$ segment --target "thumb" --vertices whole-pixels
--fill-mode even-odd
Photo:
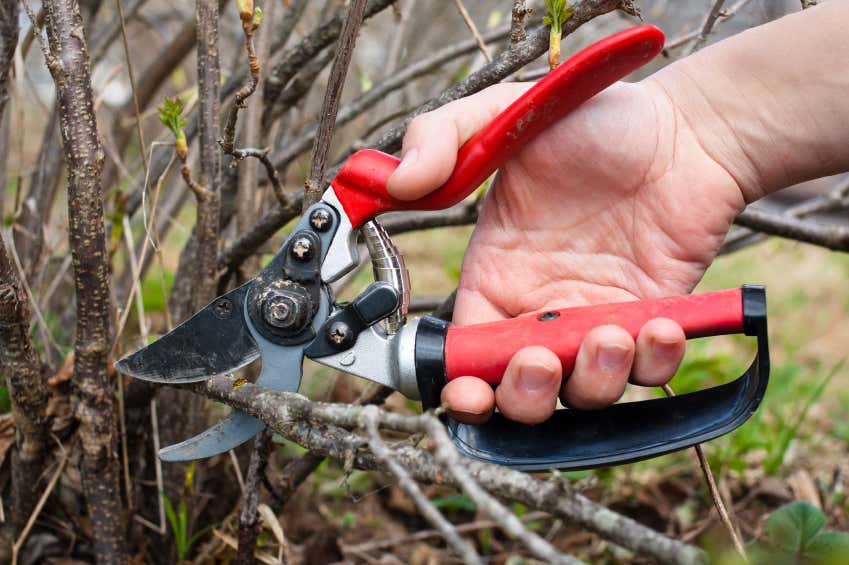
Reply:
[[[387,190],[393,197],[403,200],[414,200],[424,196],[441,186],[449,177],[454,168],[459,148],[478,131],[482,129],[517,98],[531,87],[533,83],[507,83],[493,86],[471,96],[450,103],[437,109],[415,117],[408,127],[403,141],[401,162],[387,182]]]

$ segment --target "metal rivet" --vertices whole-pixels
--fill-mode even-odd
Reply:
[[[316,231],[325,232],[332,226],[332,217],[329,211],[322,208],[318,208],[311,213],[309,220],[311,225]]]
[[[310,239],[304,236],[296,238],[292,243],[290,252],[293,258],[302,262],[306,262],[313,258],[313,245]]]
[[[332,322],[326,331],[327,339],[333,346],[341,349],[349,347],[354,342],[354,333],[348,324],[341,321]]]
[[[560,312],[550,311],[542,314],[538,317],[538,320],[543,322],[557,319],[560,315]]]
[[[232,315],[233,311],[233,303],[228,299],[225,298],[217,300],[212,309],[214,315],[219,319],[228,319]]]

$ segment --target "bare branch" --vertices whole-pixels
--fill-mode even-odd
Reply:
[[[700,30],[694,41],[685,49],[684,56],[689,55],[701,47],[705,43],[717,20],[722,14],[721,10],[726,0],[713,0],[711,7],[705,18]]]
[[[849,251],[849,228],[842,225],[826,225],[809,220],[801,220],[792,217],[766,212],[752,208],[748,208],[735,219],[735,223],[744,227],[771,235],[787,238],[820,246],[837,251]]]
[[[270,123],[270,117],[281,93],[295,74],[307,63],[338,38],[342,29],[345,14],[340,12],[332,18],[319,26],[299,43],[285,52],[269,74],[264,86],[263,93],[265,108],[263,122],[267,127]],[[397,0],[370,0],[362,18],[368,18],[381,11]],[[293,11],[297,10],[297,4],[292,7]],[[276,49],[277,43],[272,49]]]
[[[197,29],[197,62],[199,90],[199,130],[200,184],[203,188],[203,198],[198,198],[197,217],[194,234],[197,239],[196,262],[194,273],[197,283],[192,293],[191,310],[198,310],[215,297],[217,289],[217,260],[220,226],[220,167],[221,157],[217,141],[218,137],[219,94],[220,69],[218,46],[218,29],[219,9],[218,0],[198,0],[196,5]]]
[[[331,139],[336,126],[336,117],[342,92],[359,30],[365,13],[366,0],[351,0],[341,33],[327,85],[319,119],[316,138],[313,147],[309,176],[306,182],[303,206],[304,209],[317,202],[320,198]]]
[[[412,500],[423,517],[434,526],[448,543],[462,558],[465,563],[478,564],[483,564],[483,560],[470,543],[462,538],[454,527],[425,496],[417,484],[408,473],[394,458],[392,453],[383,441],[378,430],[379,410],[376,406],[370,406],[363,410],[361,417],[362,425],[369,434],[369,444],[376,457],[398,481],[398,485]]]
[[[32,512],[37,502],[42,484],[40,479],[46,463],[48,424],[46,413],[48,394],[38,355],[30,339],[29,333],[30,307],[28,298],[19,281],[16,267],[8,256],[2,237],[0,237],[0,363],[8,388],[16,430],[16,451],[12,459],[13,519],[20,526]]]
[[[270,452],[273,447],[272,434],[267,428],[255,437],[253,444],[253,449],[245,482],[243,506],[239,516],[238,547],[235,563],[239,565],[252,565],[255,561],[254,556],[257,538],[261,530],[261,521],[258,514],[259,497],[261,480],[264,476]]]
[[[479,49],[487,63],[492,62],[492,57],[477,27],[465,7],[462,0],[454,0],[457,8],[466,25],[473,36]]]
[[[541,481],[530,475],[500,466],[471,460],[463,460],[463,464],[474,479],[491,493],[521,502],[527,506],[548,512],[574,522],[615,543],[661,563],[703,563],[703,555],[700,550],[669,538],[591,501],[567,488],[560,481]],[[228,404],[261,419],[281,435],[318,453],[343,461],[353,452],[355,467],[363,469],[382,468],[371,452],[360,449],[363,440],[347,431],[357,427],[363,408],[346,404],[314,403],[295,393],[267,390],[252,384],[245,384],[233,390],[234,379],[229,377],[214,377],[208,381],[190,386],[192,390]],[[428,452],[406,445],[393,448],[394,456],[416,480],[459,485]],[[408,433],[417,433],[423,424],[421,418],[381,411],[381,426]]]
[[[82,30],[82,18],[77,3],[67,0],[46,0],[45,5],[47,30],[50,47],[45,49],[49,69],[56,85],[61,117],[63,144],[68,173],[69,236],[73,258],[77,308],[77,327],[74,363],[74,381],[80,400],[78,411],[82,449],[83,484],[93,527],[98,532],[93,541],[98,560],[105,562],[123,562],[126,558],[118,463],[115,453],[116,429],[113,410],[114,392],[109,378],[107,354],[112,342],[110,323],[111,311],[101,179],[104,158],[94,115],[89,56]]]

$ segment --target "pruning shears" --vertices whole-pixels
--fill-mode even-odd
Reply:
[[[672,318],[682,326],[688,338],[740,333],[756,337],[757,355],[745,374],[726,384],[680,396],[619,404],[597,411],[559,410],[545,423],[531,426],[513,422],[497,413],[484,425],[468,425],[445,417],[451,437],[461,452],[473,457],[528,470],[586,468],[627,462],[660,455],[720,436],[738,427],[755,412],[767,387],[769,368],[765,290],[757,285],[703,294],[545,311],[496,322],[457,328],[436,317],[407,318],[410,282],[403,258],[375,217],[389,211],[445,209],[463,200],[527,142],[588,99],[654,58],[661,51],[665,37],[659,29],[644,24],[610,36],[577,53],[524,94],[459,149],[455,170],[441,188],[417,201],[398,201],[387,193],[386,182],[399,163],[398,158],[373,150],[358,151],[346,161],[319,202],[309,208],[266,268],[249,282],[222,295],[163,337],[116,363],[121,372],[144,380],[173,384],[200,381],[236,370],[261,357],[263,366],[256,384],[272,389],[294,391],[300,387],[303,358],[383,384],[431,408],[439,405],[441,387],[456,377],[472,374],[496,386],[513,354],[525,346],[542,345],[557,353],[568,375],[586,332],[602,324],[618,324],[636,337],[644,323],[655,317]],[[160,451],[161,460],[175,461],[205,458],[234,448],[264,429],[262,421],[236,410],[206,432]],[[361,233],[371,256],[376,280],[350,303],[336,303],[330,285],[358,265],[357,233]]]

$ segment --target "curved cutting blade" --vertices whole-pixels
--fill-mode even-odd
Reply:
[[[238,446],[250,439],[265,427],[261,421],[244,413],[235,411],[214,426],[187,440],[160,450],[159,457],[164,461],[186,461],[206,458],[225,452]],[[269,341],[256,331],[248,318],[246,323],[262,353],[262,369],[256,384],[269,389],[294,391],[298,390],[302,376],[304,351],[310,342],[293,346],[280,346]],[[330,299],[324,290],[320,305],[313,326],[320,325],[328,316]]]
[[[189,319],[141,350],[127,356],[116,363],[116,368],[121,372],[143,380],[172,384],[201,381],[215,375],[231,372],[255,360],[259,355],[259,350],[245,322],[245,298],[252,283],[249,282],[217,298]]]
[[[215,425],[201,433],[180,443],[160,449],[159,458],[164,461],[188,461],[210,457],[230,450],[247,441],[262,430],[266,426],[261,421],[243,412],[234,411]],[[261,374],[256,384],[275,390],[297,390],[302,374],[303,347],[277,347],[275,354],[270,356],[269,363],[263,356],[263,366]]]

